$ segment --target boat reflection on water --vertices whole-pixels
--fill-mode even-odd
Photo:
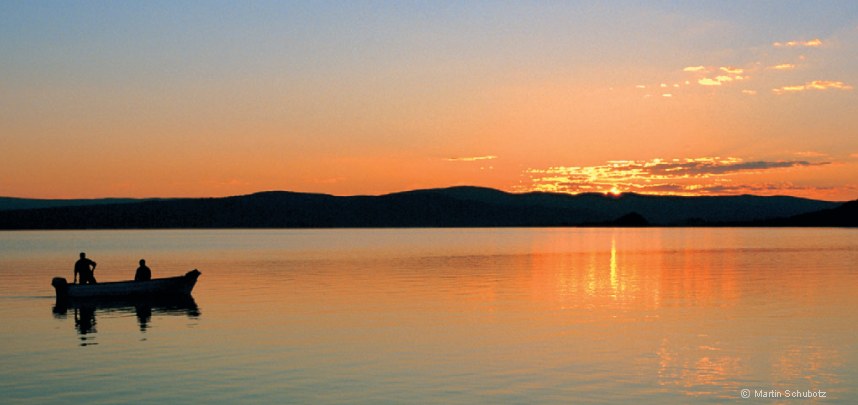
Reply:
[[[108,314],[116,316],[121,316],[125,314],[135,314],[138,322],[140,331],[145,332],[150,326],[153,315],[163,315],[186,316],[192,319],[198,318],[202,313],[191,295],[183,296],[147,297],[121,298],[57,299],[53,311],[54,316],[60,319],[66,319],[71,311],[74,317],[76,329],[82,340],[81,346],[98,344],[91,341],[97,331],[96,327],[97,323],[96,314]]]

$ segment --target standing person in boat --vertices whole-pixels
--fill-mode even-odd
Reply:
[[[151,279],[151,270],[147,267],[145,263],[145,259],[140,259],[139,264],[141,265],[137,269],[135,275],[135,281],[147,281]]]
[[[94,273],[97,263],[87,258],[85,252],[80,252],[80,259],[75,263],[74,270],[74,282],[77,283],[78,275],[80,276],[80,284],[96,284],[97,282],[94,277]]]

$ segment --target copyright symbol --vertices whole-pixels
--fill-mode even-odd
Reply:
[[[742,389],[740,392],[741,398],[748,399],[746,398],[750,398],[751,391],[748,389]]]

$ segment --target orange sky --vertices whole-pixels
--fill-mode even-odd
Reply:
[[[692,195],[779,194],[834,200],[858,199],[858,98],[858,7],[849,3],[803,4],[787,10],[762,2],[728,8],[672,3],[644,6],[619,2],[610,7],[590,4],[518,5],[437,3],[429,5],[368,3],[331,5],[313,2],[284,5],[117,5],[109,10],[90,5],[8,4],[0,5],[0,138],[0,195],[43,198],[224,196],[267,190],[285,190],[354,195],[469,184],[515,191],[607,192],[611,190]]]

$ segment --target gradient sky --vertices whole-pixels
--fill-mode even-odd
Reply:
[[[3,1],[0,10],[0,195],[45,198],[226,196],[272,189],[354,195],[469,184],[519,192],[533,190],[584,192],[629,191],[684,195],[780,194],[835,200],[858,199],[858,1],[612,2],[397,1],[277,2],[154,1],[126,2]]]

